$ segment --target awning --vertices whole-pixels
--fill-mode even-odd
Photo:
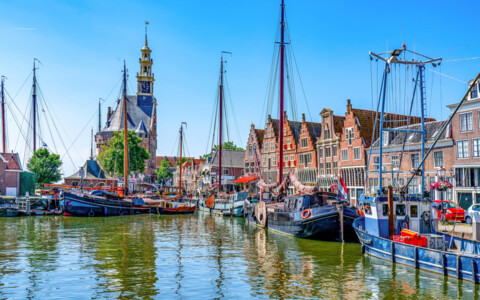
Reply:
[[[254,176],[250,177],[241,177],[231,182],[234,183],[246,183],[254,180],[258,178],[257,176]]]

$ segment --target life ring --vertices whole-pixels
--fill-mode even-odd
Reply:
[[[60,198],[60,196],[57,192],[54,196],[54,199],[58,201]]]
[[[306,219],[310,217],[311,213],[310,209],[305,209],[302,213],[301,215],[302,219]]]

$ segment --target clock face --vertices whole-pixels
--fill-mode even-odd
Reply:
[[[140,83],[141,93],[150,93],[150,82],[142,82]]]

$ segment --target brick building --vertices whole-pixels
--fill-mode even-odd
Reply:
[[[317,140],[321,137],[322,129],[322,123],[306,122],[304,113],[302,115],[302,120],[298,136],[297,147],[297,152],[298,162],[296,165],[296,171],[299,181],[306,185],[315,185],[317,181],[318,164],[316,144]]]
[[[385,187],[392,184],[397,187],[401,187],[405,185],[411,176],[413,170],[419,166],[421,161],[421,133],[417,132],[395,132],[395,134],[384,135],[383,158],[383,186]],[[429,192],[431,184],[439,179],[438,172],[441,168],[445,169],[447,179],[452,179],[453,173],[453,145],[452,132],[449,126],[440,137],[434,149],[425,162],[425,176],[424,191]],[[377,139],[372,146],[372,154],[369,164],[369,169],[367,190],[367,194],[374,194],[378,189],[379,182],[378,178],[379,162],[379,139]],[[430,121],[425,124],[426,133],[425,140],[425,149],[429,149],[447,121]],[[408,192],[418,194],[421,190],[421,177],[416,176],[410,184]],[[443,195],[439,194],[441,192],[435,192],[430,195],[434,199],[452,199],[452,191],[450,190]],[[415,130],[421,130],[421,124],[409,125],[408,129]],[[397,127],[404,129],[407,126]]]
[[[244,172],[245,176],[259,176],[258,168],[261,167],[262,157],[262,149],[264,134],[265,131],[260,129],[256,129],[254,124],[252,122],[249,135],[247,143],[245,150],[244,159],[244,167],[245,165]],[[259,166],[257,167],[257,158]]]
[[[452,119],[452,135],[455,141],[453,163],[455,175],[455,193],[454,198],[462,207],[467,208],[473,203],[480,203],[480,109],[479,82],[476,82],[472,88],[466,100]],[[459,103],[457,103],[447,106],[453,111]],[[473,80],[468,83],[471,85]]]
[[[230,183],[234,180],[244,175],[244,151],[222,150],[222,186]],[[203,164],[202,168],[200,173],[202,177],[202,188],[210,187],[214,184],[218,184],[219,178],[218,174],[219,170],[219,161],[218,150],[210,155]]]
[[[321,124],[322,129],[321,136],[318,138],[316,143],[318,159],[318,189],[330,191],[331,184],[338,182],[340,149],[340,141],[344,126],[345,117],[334,115],[332,110],[328,108],[324,108],[321,112],[320,115],[322,119]]]
[[[150,154],[150,158],[145,161],[144,181],[152,183],[155,179],[155,173],[157,141],[156,99],[153,95],[153,91],[154,75],[152,71],[153,60],[151,58],[151,51],[148,46],[147,37],[145,35],[145,44],[141,51],[141,56],[139,60],[140,70],[137,74],[137,91],[136,95],[127,95],[127,128],[134,131],[138,137],[142,139],[141,146],[147,150]],[[113,137],[114,132],[121,132],[124,127],[124,106],[120,98],[117,102],[117,107],[112,111],[110,107],[108,108],[107,119],[106,123],[103,129],[99,129],[95,137],[99,155],[103,151],[109,139]]]
[[[274,183],[278,181],[278,153],[279,147],[278,149],[279,138],[278,134],[279,128],[279,119],[272,119],[269,114],[265,128],[264,135],[263,144],[261,152],[262,172],[262,176],[264,180],[267,184]]]
[[[81,169],[84,173],[83,178],[83,187],[100,187],[105,186],[116,187],[118,183],[118,180],[108,175],[104,171],[95,159],[91,158],[86,161],[84,165]],[[76,173],[64,178],[64,184],[76,187],[82,185],[82,179],[79,172]]]
[[[20,185],[22,168],[19,156],[17,153],[0,153],[0,195],[15,196],[20,195]]]

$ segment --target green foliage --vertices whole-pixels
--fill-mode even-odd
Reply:
[[[105,147],[103,152],[98,157],[100,163],[106,172],[119,176],[123,176],[124,164],[124,134],[122,129],[122,132],[115,132]],[[147,150],[140,146],[141,138],[137,137],[134,131],[130,130],[127,135],[128,142],[129,168],[129,172],[143,172],[145,169],[145,160],[149,159],[150,155]]]
[[[160,183],[165,181],[167,179],[173,177],[173,173],[169,172],[168,170],[171,166],[170,162],[167,160],[162,160],[159,169],[157,169],[156,173],[157,177],[157,181]]]
[[[59,155],[48,152],[50,151],[46,148],[42,148],[37,150],[34,154],[29,160],[27,164],[27,168],[36,175],[36,182],[39,186],[43,187],[44,184],[48,184],[57,182],[61,180],[61,169],[62,163]]]
[[[182,157],[182,165],[188,160],[184,157]],[[180,166],[180,161],[177,161],[176,164],[178,166]]]
[[[231,141],[227,142],[224,142],[222,145],[222,150],[241,151],[246,151],[242,148],[237,146]],[[219,147],[218,145],[214,145],[212,148],[211,152],[204,155],[201,157],[205,159],[209,157],[219,149]]]

